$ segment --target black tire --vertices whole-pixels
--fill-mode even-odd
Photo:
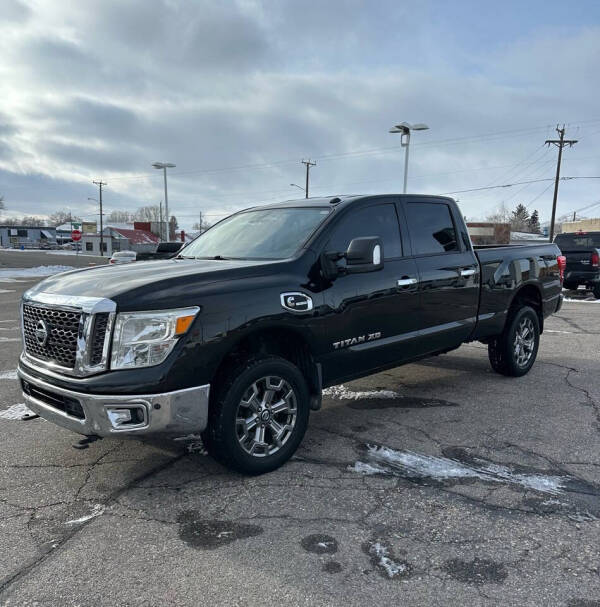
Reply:
[[[562,287],[568,290],[577,290],[578,286],[578,284],[577,283],[573,283],[565,282]]]
[[[594,296],[596,299],[600,299],[600,284],[596,284],[592,290],[592,292]]]
[[[488,345],[488,353],[491,366],[497,372],[503,375],[517,377],[525,375],[531,368],[536,360],[539,344],[540,333],[538,316],[535,310],[529,306],[523,306],[511,313],[502,334],[492,340]],[[533,333],[531,350],[525,347],[521,333],[524,326]],[[521,338],[520,349],[517,349],[518,332]],[[524,363],[525,354],[529,355]],[[526,342],[529,346],[529,337]]]
[[[249,360],[235,367],[221,380],[210,406],[208,424],[202,437],[209,454],[228,467],[247,474],[261,474],[274,470],[282,465],[294,454],[304,435],[308,424],[310,405],[309,392],[306,381],[298,368],[287,360],[276,356],[265,356]],[[249,401],[258,407],[258,399],[249,399],[248,395],[256,392],[257,387],[265,386],[265,395],[270,386],[264,381],[269,379],[276,385],[278,380],[283,380],[280,394],[289,394],[288,387],[294,392],[289,398],[277,397],[288,405],[288,410],[272,414],[264,396],[260,405],[269,410],[270,419],[265,424],[257,423],[262,421],[261,415],[266,414],[264,410],[257,412],[241,404]],[[258,438],[259,426],[263,428],[260,440],[252,438],[246,424],[237,424],[236,419],[246,417],[245,410],[250,414],[255,434]],[[269,447],[268,441],[274,442],[279,439],[271,427],[273,423],[287,431],[280,447],[277,443]],[[247,449],[252,441],[263,451],[252,455]],[[244,434],[241,438],[238,433],[239,427]],[[271,449],[278,449],[272,453],[267,452]],[[242,442],[244,435],[248,440]]]

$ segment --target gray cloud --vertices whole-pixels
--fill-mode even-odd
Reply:
[[[441,4],[433,2],[316,2],[217,2],[184,0],[155,3],[108,0],[70,4],[47,1],[36,2],[35,9],[0,9],[16,14],[0,42],[4,118],[0,116],[2,187],[9,208],[54,210],[62,190],[65,198],[94,196],[93,177],[108,180],[107,207],[121,209],[162,199],[160,175],[149,166],[153,160],[170,160],[178,165],[170,173],[170,207],[190,224],[200,209],[215,216],[246,204],[296,196],[289,183],[303,180],[302,157],[318,157],[312,180],[314,193],[399,191],[402,181],[402,152],[397,139],[386,131],[399,120],[428,121],[431,131],[414,135],[409,184],[417,191],[440,192],[466,189],[517,176],[526,179],[553,175],[553,154],[540,149],[556,121],[572,122],[582,142],[565,156],[565,172],[594,174],[598,154],[594,134],[600,127],[595,108],[600,89],[596,74],[600,51],[598,20],[562,28],[550,24],[524,25],[526,14],[509,32],[485,23],[487,35],[466,40],[465,34],[487,15],[463,15],[456,6],[451,21]],[[512,189],[459,195],[465,214],[478,217],[502,202],[530,201],[546,187],[544,183],[526,188],[514,198]],[[598,196],[588,182],[570,182],[561,187],[561,208],[566,210]],[[533,202],[547,215],[551,191]],[[468,140],[460,137],[514,130],[506,135]],[[530,167],[509,168],[535,152]],[[345,155],[354,150],[380,151]],[[576,122],[597,118],[596,124]]]

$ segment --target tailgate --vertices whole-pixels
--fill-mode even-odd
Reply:
[[[588,271],[592,269],[591,262],[592,250],[566,250],[561,252],[566,258],[566,267],[568,271]]]

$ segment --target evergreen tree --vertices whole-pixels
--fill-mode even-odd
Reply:
[[[510,221],[512,231],[527,231],[529,227],[529,213],[526,207],[522,204],[518,204],[516,208],[512,211]]]
[[[536,234],[540,234],[541,232],[539,219],[539,215],[537,210],[538,209],[534,210],[528,221],[529,232]]]

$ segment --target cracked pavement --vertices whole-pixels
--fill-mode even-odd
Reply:
[[[490,371],[485,347],[475,342],[449,354],[375,375],[346,385],[347,389],[325,399],[322,411],[312,413],[308,432],[295,458],[278,471],[259,477],[245,477],[229,472],[205,456],[176,443],[101,440],[80,451],[71,448],[79,437],[40,419],[25,421],[0,419],[0,605],[254,605],[267,603],[298,605],[553,605],[598,607],[600,594],[600,330],[600,305],[567,302],[559,315],[548,319],[536,365],[525,378],[505,378]],[[367,462],[367,444],[469,466],[506,467],[520,475],[560,477],[560,489],[553,494],[522,485],[477,477],[437,477],[391,466],[385,474],[364,474],[351,469],[359,461]],[[34,282],[1,282],[0,337],[18,336],[19,295]],[[0,411],[22,401],[17,380],[0,378]],[[14,370],[20,349],[19,341],[3,341],[0,351],[0,373]],[[401,397],[348,400],[348,391],[396,391]]]

